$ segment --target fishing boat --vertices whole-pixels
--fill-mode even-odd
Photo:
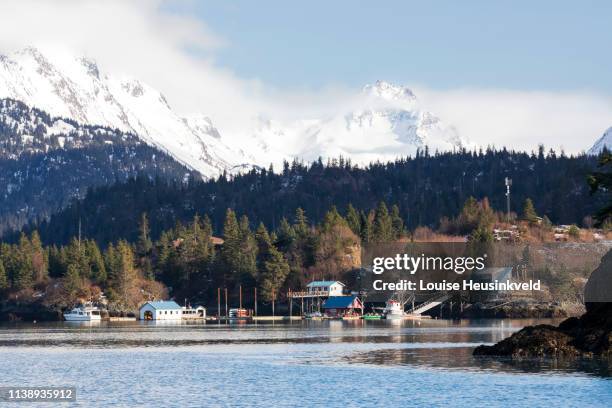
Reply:
[[[63,313],[63,316],[66,321],[85,321],[83,322],[92,321],[101,321],[101,314],[99,308],[90,304],[86,304],[81,306],[73,308],[73,309],[67,312]]]
[[[394,320],[401,319],[405,319],[406,315],[403,309],[403,305],[399,301],[391,299],[386,302],[383,312],[385,319]]]

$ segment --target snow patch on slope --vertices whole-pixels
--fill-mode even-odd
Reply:
[[[604,133],[600,139],[598,139],[588,152],[588,154],[597,155],[602,152],[605,147],[612,152],[612,127],[609,127]]]

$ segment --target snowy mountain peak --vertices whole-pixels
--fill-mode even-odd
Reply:
[[[136,135],[143,141],[168,153],[181,163],[209,177],[257,166],[267,167],[271,163],[280,164],[285,160],[299,159],[307,161],[324,158],[343,156],[358,164],[395,159],[400,156],[413,155],[427,146],[432,150],[447,151],[467,146],[454,129],[446,125],[436,116],[420,108],[414,94],[409,88],[382,81],[364,87],[362,94],[343,108],[318,118],[284,121],[277,118],[263,119],[258,115],[233,128],[222,128],[215,124],[215,119],[202,114],[186,115],[175,112],[161,92],[138,79],[114,75],[92,59],[56,52],[43,51],[30,47],[10,55],[0,55],[0,98],[10,98],[42,110],[55,117],[71,119],[77,123],[110,127]]]
[[[597,155],[602,152],[603,149],[606,148],[612,152],[612,127],[609,127],[604,133],[601,138],[598,139],[588,152],[588,154]]]
[[[45,111],[54,116],[68,118],[83,124],[107,126],[137,135],[147,143],[167,152],[180,162],[207,176],[214,176],[250,161],[246,156],[229,148],[216,138],[219,132],[207,133],[206,129],[213,130],[212,126],[192,129],[187,122],[173,111],[162,94],[153,88],[134,78],[115,77],[110,73],[105,73],[94,60],[44,52],[36,48],[28,47],[13,54],[0,57],[0,98],[11,98]]]
[[[416,98],[412,91],[407,87],[395,85],[385,81],[378,80],[372,85],[369,84],[364,87],[364,92],[368,95],[391,101],[401,101],[412,102],[416,100]]]

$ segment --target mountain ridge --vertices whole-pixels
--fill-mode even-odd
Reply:
[[[117,76],[106,72],[92,59],[46,53],[34,47],[29,47],[10,55],[0,55],[0,96],[18,100],[56,116],[70,118],[84,124],[107,126],[137,135],[145,142],[167,152],[180,162],[208,177],[215,177],[223,173],[233,173],[254,167],[262,167],[295,159],[312,161],[321,156],[325,158],[344,156],[359,164],[390,160],[414,154],[428,146],[430,150],[451,151],[470,145],[451,127],[447,126],[436,116],[420,108],[415,95],[410,89],[381,81],[365,86],[357,99],[356,107],[339,114],[329,114],[319,118],[285,121],[256,115],[239,130],[219,129],[211,118],[204,113],[186,115],[175,112],[162,93],[137,79]]]
[[[609,127],[603,134],[594,144],[588,152],[588,154],[594,155],[598,155],[600,153],[606,148],[612,152],[612,127]]]

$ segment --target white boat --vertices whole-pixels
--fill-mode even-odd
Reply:
[[[76,307],[69,311],[64,313],[63,316],[66,321],[101,321],[101,316],[100,309],[94,306],[90,305],[83,305],[85,306]]]
[[[385,319],[405,319],[406,315],[403,309],[403,305],[397,300],[390,299],[386,303],[383,312]]]

